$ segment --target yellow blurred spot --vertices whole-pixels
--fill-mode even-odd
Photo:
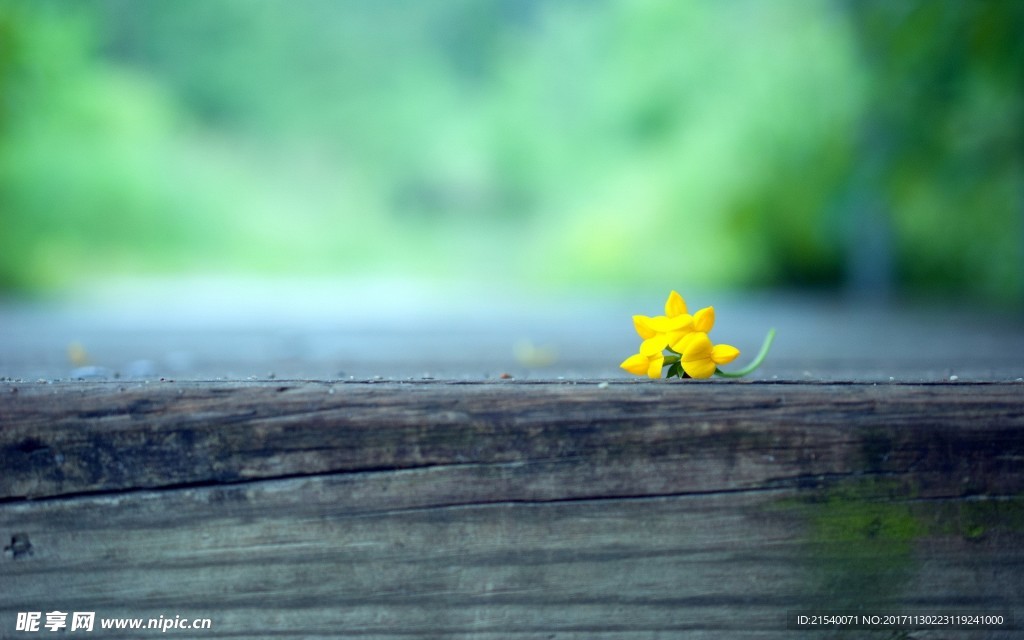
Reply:
[[[82,344],[77,342],[71,342],[67,348],[67,354],[69,362],[76,367],[85,366],[89,361],[89,357],[87,352]]]
[[[521,340],[514,346],[514,356],[518,363],[527,367],[544,367],[552,365],[557,359],[557,354],[552,348],[538,346],[527,340]]]

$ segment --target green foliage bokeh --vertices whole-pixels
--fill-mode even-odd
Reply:
[[[1014,303],[1024,298],[1024,46],[1024,4],[1008,0],[752,2],[468,0],[370,2],[354,0],[0,0],[0,290],[42,290],[94,276],[220,270],[264,273],[469,275],[570,285],[897,287]]]

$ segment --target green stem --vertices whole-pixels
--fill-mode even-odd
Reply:
[[[743,369],[732,372],[725,372],[716,368],[715,374],[722,377],[731,378],[737,378],[745,376],[753,372],[762,364],[768,353],[775,337],[775,328],[769,330],[760,351],[752,363]]]

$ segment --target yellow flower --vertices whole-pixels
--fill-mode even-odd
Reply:
[[[659,353],[667,347],[680,341],[694,331],[694,317],[687,314],[687,307],[685,302],[678,292],[672,290],[665,304],[665,315],[651,317],[640,315],[633,316],[634,325],[637,332],[643,340],[640,349],[640,354],[650,356]]]
[[[661,371],[664,364],[664,355],[660,351],[650,354],[638,353],[628,358],[620,364],[620,367],[635,375],[647,375],[649,378],[656,379],[661,377]]]
[[[715,319],[715,315],[714,308],[710,306],[697,311],[692,317],[692,324],[689,331],[681,334],[674,334],[668,345],[672,350],[678,353],[682,353],[687,339],[698,332],[706,334],[710,332],[714,325]]]
[[[715,373],[717,366],[731,362],[739,355],[739,350],[732,346],[723,344],[713,345],[705,332],[694,332],[680,343],[681,365],[684,371],[692,378],[709,378]],[[713,312],[711,321],[713,324]]]
[[[709,306],[700,310],[693,314],[694,324],[694,330],[697,332],[709,333],[714,326],[715,318],[715,312],[713,307]]]
[[[639,352],[621,363],[620,367],[633,374],[656,379],[661,377],[661,370],[668,365],[665,377],[686,377],[702,379],[717,375],[728,378],[738,378],[748,375],[759,367],[766,357],[775,337],[774,328],[769,331],[759,353],[751,364],[740,370],[727,372],[720,370],[718,366],[730,363],[740,355],[739,349],[727,344],[714,345],[708,336],[715,323],[715,310],[711,305],[690,315],[685,302],[678,292],[671,291],[665,305],[665,314],[652,317],[640,315],[633,316],[634,327],[642,339]]]

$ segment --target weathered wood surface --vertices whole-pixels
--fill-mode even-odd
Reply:
[[[555,472],[588,464],[603,476],[616,469],[638,469],[636,493],[715,491],[794,486],[823,476],[868,473],[928,482],[919,489],[938,496],[1005,493],[1020,486],[1024,472],[1021,443],[1024,420],[1024,384],[927,384],[923,385],[775,384],[731,382],[475,383],[422,382],[393,384],[276,381],[254,382],[0,384],[0,499],[167,487],[313,474],[405,469],[438,465],[517,463],[551,465]],[[556,487],[555,492],[574,492],[608,494],[590,484]]]
[[[255,383],[108,383],[0,384],[0,637],[13,637],[17,611],[95,611],[98,617],[209,617],[213,631],[168,630],[176,637],[573,638],[811,638],[818,634],[786,630],[786,612],[802,608],[1001,611],[1024,621],[1024,385],[1019,383],[902,385],[630,382],[588,383],[349,383],[278,381]],[[1021,631],[975,630],[919,637],[1011,638]],[[96,631],[92,637],[125,637],[125,632]]]

